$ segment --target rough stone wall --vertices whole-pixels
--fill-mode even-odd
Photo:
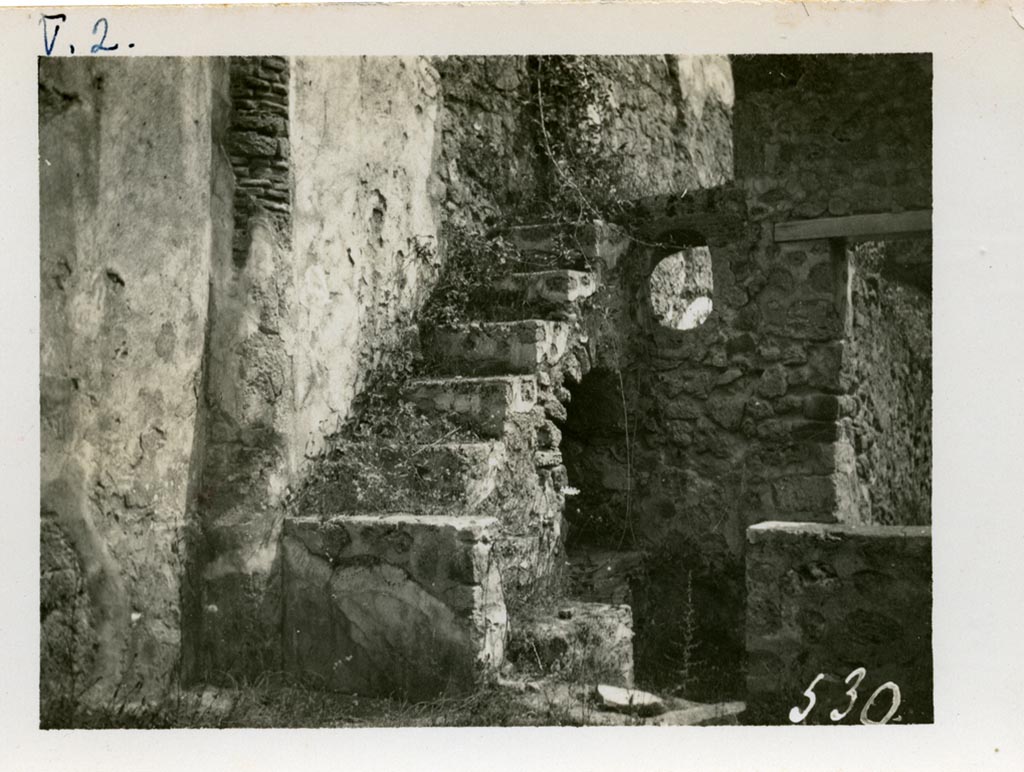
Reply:
[[[780,220],[929,208],[931,204],[931,55],[923,54],[895,54],[891,55],[796,55],[732,57],[735,82],[734,135],[736,174],[748,192],[751,216]]]
[[[250,242],[249,217],[260,215],[266,217],[286,241],[290,236],[291,192],[288,99],[288,60],[283,57],[233,57],[229,60],[231,111],[231,123],[226,143],[235,179],[234,210],[236,214],[233,254],[236,263],[243,264],[247,258]]]
[[[680,56],[668,56],[670,69],[675,66],[683,101],[681,111],[683,115],[684,138],[697,188],[708,188],[728,183],[734,179],[733,117],[732,112],[735,100],[735,90],[730,57],[719,55]]]
[[[851,249],[852,279],[852,332],[844,361],[855,409],[849,421],[855,454],[855,479],[859,488],[860,521],[890,525],[925,525],[931,523],[931,297],[924,287],[899,279],[906,252],[931,250],[928,242],[861,243]]]
[[[535,111],[532,82],[534,75],[525,56],[451,56],[434,60],[444,101],[437,120],[441,144],[435,184],[443,200],[443,217],[449,226],[483,230],[494,227],[510,214],[534,206],[542,184],[543,171],[533,119]]]
[[[732,110],[734,96],[730,64],[726,56],[667,56],[607,57],[606,85],[611,111],[602,127],[599,152],[615,159],[621,187],[619,194],[624,200],[717,186],[733,179]]]
[[[319,517],[289,519],[282,542],[287,575],[284,615],[287,670],[315,678],[320,685],[364,695],[428,699],[443,693],[467,692],[503,661],[507,621],[500,573],[492,551],[496,521],[490,518],[435,515],[371,515],[338,517],[324,522]]]
[[[592,61],[587,67],[593,103],[577,105],[577,110],[594,122],[590,134],[578,140],[592,142],[592,146],[569,149],[589,159],[604,159],[619,188],[613,197],[621,200],[725,183],[732,178],[731,110],[734,95],[727,56],[669,56],[574,57]],[[539,125],[538,87],[548,104],[575,97],[571,90],[551,93],[545,69],[555,57],[459,57],[436,60],[444,103],[440,119],[443,142],[438,170],[439,189],[443,192],[445,221],[453,226],[484,230],[513,221],[573,214],[573,201],[552,200],[552,189],[559,187]],[[557,115],[546,115],[547,131],[558,134]],[[586,170],[574,170],[570,163],[569,174],[583,175]],[[560,137],[548,137],[557,144]]]
[[[232,124],[222,143],[235,163],[234,256],[214,263],[206,393],[209,420],[200,507],[204,530],[197,677],[212,678],[280,670],[280,529],[288,496],[329,433],[345,418],[366,377],[398,346],[436,271],[436,199],[430,184],[433,169],[437,104],[436,75],[426,59],[296,58],[288,63],[271,57],[232,62]],[[256,149],[237,164],[240,135]],[[280,128],[281,104],[287,105],[288,126]],[[277,153],[267,170],[262,151]],[[251,88],[270,90],[255,102]]]
[[[850,370],[843,366],[851,325],[848,256],[825,241],[775,245],[772,226],[787,219],[930,207],[930,56],[744,57],[734,58],[736,186],[644,199],[624,220],[643,241],[665,247],[638,245],[606,282],[613,287],[595,301],[598,311],[593,334],[599,349],[592,379],[604,377],[600,402],[585,397],[586,383],[575,393],[563,445],[572,484],[582,490],[569,517],[579,541],[612,546],[631,543],[650,550],[648,596],[637,600],[638,677],[670,682],[679,678],[680,660],[671,649],[681,640],[687,581],[693,586],[703,671],[710,679],[719,664],[724,672],[715,690],[741,690],[744,532],[747,526],[765,519],[822,522],[861,518],[860,493],[850,472],[857,463],[850,420],[856,409]],[[702,326],[688,331],[670,330],[653,320],[647,279],[660,259],[684,246],[711,247],[714,310]]]
[[[788,725],[790,708],[807,708],[808,700],[803,694],[818,674],[826,676],[815,686],[816,704],[802,723],[831,725],[830,711],[846,712],[850,701],[846,693],[854,681],[843,682],[858,667],[867,672],[856,687],[859,698],[840,722],[858,724],[864,708],[879,685],[891,680],[899,689],[900,703],[893,716],[901,723],[921,723],[933,721],[931,623],[931,528],[764,523],[748,530],[747,577],[748,722]],[[870,721],[880,721],[894,702],[890,689],[882,689],[865,716]]]
[[[44,725],[66,724],[75,708],[108,706],[158,697],[172,682],[179,663],[185,526],[193,469],[212,234],[210,181],[212,88],[220,63],[195,59],[55,59],[41,59],[39,77],[41,292],[41,705]]]
[[[685,659],[681,655],[687,595],[694,601],[701,683],[691,683],[693,697],[741,689],[734,663],[742,660],[742,543],[748,516],[761,518],[766,504],[779,511],[773,495],[777,489],[792,499],[792,482],[822,475],[821,496],[827,495],[831,459],[828,447],[806,435],[818,426],[803,418],[803,396],[793,395],[785,402],[790,367],[806,382],[822,379],[807,350],[816,344],[806,337],[792,342],[785,350],[771,338],[761,339],[748,292],[759,289],[758,267],[753,255],[759,227],[747,223],[742,191],[693,193],[650,201],[636,213],[636,230],[645,243],[665,242],[660,249],[637,244],[607,281],[608,291],[596,300],[598,321],[591,337],[597,342],[596,367],[574,391],[562,447],[572,484],[582,492],[570,505],[570,538],[584,544],[648,549],[647,574],[636,594],[638,677],[665,686],[679,686]],[[650,296],[649,277],[662,258],[697,244],[710,247],[713,278],[713,312],[700,327],[679,331],[658,323]],[[786,501],[795,519],[807,519],[821,508],[821,501]]]

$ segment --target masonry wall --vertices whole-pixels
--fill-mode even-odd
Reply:
[[[931,204],[931,56],[926,54],[895,54],[891,55],[809,55],[741,56],[732,58],[737,97],[734,113],[735,170],[748,193],[753,218],[795,219],[929,208]]]
[[[438,71],[443,99],[438,121],[441,143],[435,183],[443,201],[442,214],[448,227],[485,231],[499,225],[508,214],[534,206],[541,187],[544,173],[534,125],[530,124],[535,110],[531,89],[532,74],[526,57],[453,56],[435,59],[433,63]]]
[[[39,77],[40,184],[41,564],[41,712],[43,725],[66,725],[76,708],[135,702],[161,694],[177,677],[181,645],[181,598],[190,484],[193,479],[212,243],[211,184],[212,90],[220,64],[214,60],[87,59],[41,59]]]
[[[449,57],[437,60],[444,105],[440,118],[442,147],[437,180],[444,199],[444,218],[449,227],[476,229],[485,232],[510,223],[579,217],[580,202],[558,189],[565,184],[552,165],[551,153],[565,162],[564,172],[584,188],[592,183],[592,174],[606,170],[616,189],[585,190],[602,206],[633,198],[719,184],[732,178],[731,115],[733,96],[730,68],[727,56],[661,56],[575,57]]]
[[[933,721],[931,625],[931,548],[930,527],[849,526],[766,522],[748,530],[747,572],[747,723],[789,724],[791,708],[805,709],[809,703],[803,692],[820,673],[825,677],[815,686],[816,704],[801,722],[807,724],[860,723],[862,714],[869,721],[881,721],[895,701],[893,689],[883,688],[864,714],[874,691],[889,681],[899,690],[899,704],[890,716],[894,723],[921,723]],[[858,684],[846,679],[859,667],[866,671]],[[859,697],[852,706],[846,691],[854,686]],[[836,722],[829,717],[832,710],[845,715]]]
[[[858,487],[858,517],[862,522],[889,525],[926,525],[931,523],[931,415],[932,393],[930,242],[925,240],[860,243],[850,248],[852,330],[843,363],[854,412],[848,420],[848,433],[852,438],[855,461],[849,472]]]
[[[595,372],[575,395],[563,444],[572,483],[582,491],[570,516],[578,542],[632,546],[648,551],[646,588],[636,604],[638,676],[666,686],[683,681],[682,626],[690,604],[696,616],[696,653],[705,683],[690,684],[694,696],[742,691],[745,528],[763,520],[826,522],[861,519],[860,488],[851,472],[857,464],[851,420],[858,408],[847,355],[852,331],[848,256],[825,241],[775,245],[773,225],[784,220],[930,207],[930,58],[926,56],[850,57],[734,57],[736,184],[714,190],[653,197],[638,201],[623,223],[641,237],[602,299],[594,332],[599,348]],[[701,327],[682,332],[658,325],[651,312],[647,280],[659,260],[684,246],[710,246],[714,287],[712,313]],[[603,394],[599,402],[587,399],[587,392]]]
[[[600,87],[607,90],[610,112],[603,119],[599,152],[615,160],[620,186],[617,194],[624,200],[716,186],[731,181],[733,177],[732,109],[734,100],[733,78],[728,56],[668,56],[606,57],[607,69]]]
[[[404,336],[437,271],[437,199],[431,184],[435,155],[435,125],[439,102],[436,73],[425,58],[259,58],[231,60],[231,125],[222,142],[234,175],[234,249],[214,266],[206,395],[209,423],[200,512],[203,531],[194,678],[215,680],[281,670],[280,531],[288,498],[329,434],[348,416],[354,398],[367,379],[397,346],[407,343]]]

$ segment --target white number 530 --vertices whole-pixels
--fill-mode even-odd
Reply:
[[[861,725],[876,725],[887,724],[895,714],[901,702],[900,688],[893,682],[887,681],[876,688],[861,710],[859,718]],[[857,689],[867,673],[866,668],[858,667],[846,677],[845,683],[851,687],[846,691],[849,701],[844,710],[832,709],[829,715],[832,722],[838,722],[844,719],[854,707],[858,697]],[[824,673],[819,673],[803,693],[808,701],[805,707],[794,706],[789,713],[789,721],[795,724],[804,721],[816,704],[817,699],[814,689],[824,677]],[[880,720],[872,720],[868,714],[881,692],[888,689],[892,696],[890,708]]]

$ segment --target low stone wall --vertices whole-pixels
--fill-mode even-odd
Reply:
[[[412,700],[471,689],[482,672],[499,665],[504,658],[507,618],[499,573],[491,552],[494,519],[393,514],[340,517],[325,522],[315,518],[287,520],[283,542],[285,579],[284,584],[285,668],[328,688],[365,695],[406,696]]]
[[[894,689],[882,685],[890,681],[898,690],[899,702],[888,723],[925,723],[933,721],[931,623],[931,540],[929,527],[858,526],[803,523],[765,522],[747,529],[747,662],[748,723],[786,724],[790,722],[813,724],[879,722],[896,702]],[[821,674],[814,687],[815,703],[809,711],[806,691]],[[858,695],[852,705],[848,693],[852,687]]]

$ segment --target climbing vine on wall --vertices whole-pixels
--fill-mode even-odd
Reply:
[[[612,116],[613,108],[606,62],[602,58],[581,56],[545,56],[535,58],[532,63],[535,76],[533,84],[539,152],[549,167],[543,199],[546,215],[555,221],[576,222],[592,219],[612,219],[621,204],[619,197],[619,174],[614,159],[603,144],[603,130]]]

